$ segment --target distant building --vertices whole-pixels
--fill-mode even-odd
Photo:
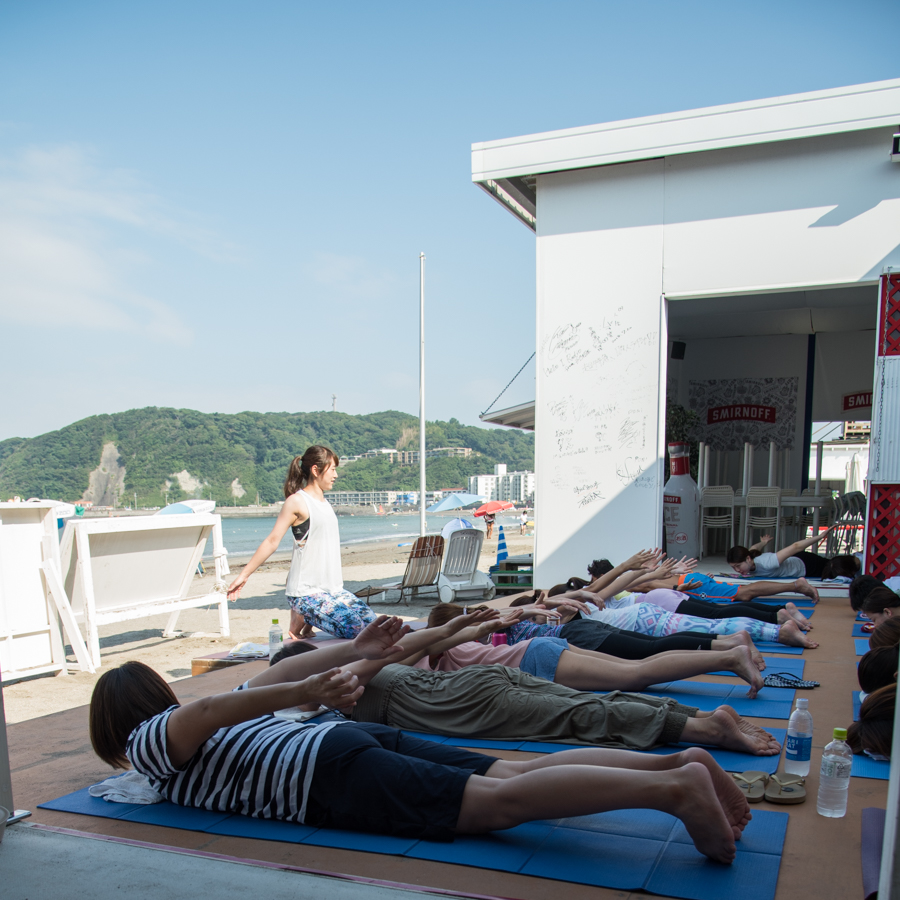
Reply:
[[[426,450],[426,458],[449,457],[469,458],[472,454],[472,448],[464,447],[441,447]],[[399,461],[402,466],[419,465],[420,454],[418,450],[413,451],[399,451],[398,455]]]
[[[332,491],[325,494],[326,499],[334,506],[359,506],[382,505],[393,505],[397,502],[398,492],[394,491]]]
[[[843,429],[843,439],[846,441],[869,441],[871,432],[871,421],[849,422],[844,422]]]
[[[494,467],[494,475],[477,475],[469,477],[468,492],[484,496],[489,500],[509,501],[518,504],[533,505],[535,488],[535,473],[526,471],[516,471],[509,473],[505,464],[499,464]]]

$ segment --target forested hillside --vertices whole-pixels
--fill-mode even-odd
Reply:
[[[257,491],[262,503],[282,499],[281,487],[289,461],[314,442],[331,446],[341,457],[359,454],[371,449],[393,447],[414,449],[418,448],[418,420],[396,410],[357,416],[337,412],[208,414],[193,411],[154,407],[86,418],[58,431],[30,439],[13,438],[0,442],[0,499],[15,495],[70,500],[86,497],[100,503],[108,481],[121,501],[132,503],[136,492],[139,507],[161,505],[168,491],[168,502],[190,496],[209,496],[221,503],[245,505],[256,501]],[[427,424],[427,447],[470,446],[477,454],[468,459],[450,458],[428,460],[428,489],[463,485],[469,474],[490,473],[495,463],[506,463],[510,469],[533,469],[533,434],[508,429],[496,430],[465,426],[454,420]],[[360,460],[341,468],[336,490],[417,489],[419,467],[392,465],[386,459]],[[101,461],[115,460],[118,453],[118,470],[115,462],[101,473]]]

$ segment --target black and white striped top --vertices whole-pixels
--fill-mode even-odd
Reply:
[[[148,777],[153,787],[169,800],[180,805],[265,818],[303,823],[318,752],[325,733],[343,722],[297,723],[267,715],[216,731],[180,770],[169,760],[167,749],[167,721],[177,706],[172,707],[140,724],[129,737],[126,754],[134,769]]]

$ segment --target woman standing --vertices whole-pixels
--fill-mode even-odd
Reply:
[[[353,638],[377,616],[365,602],[343,589],[339,529],[336,515],[323,493],[333,488],[338,460],[333,450],[315,444],[291,462],[284,485],[285,502],[273,528],[228,591],[228,600],[236,600],[251,574],[274,553],[287,530],[291,528],[294,539],[293,554],[285,591],[291,608],[290,633],[292,637],[311,637],[314,626],[340,638]]]

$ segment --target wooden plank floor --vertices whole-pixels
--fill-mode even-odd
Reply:
[[[113,773],[95,757],[89,744],[87,706],[8,726],[15,804],[33,812],[32,822],[158,844],[453,891],[525,900],[557,900],[563,890],[568,900],[648,896],[466,867],[388,856],[274,842],[233,838],[37,809],[38,804],[99,781]],[[753,808],[786,811],[790,816],[776,899],[785,900],[799,896],[854,897],[861,891],[860,856],[860,817],[863,807],[885,807],[888,782],[855,778],[851,780],[848,815],[842,819],[827,819],[815,813],[819,758],[834,726],[848,726],[852,720],[851,692],[855,687],[856,658],[850,631],[855,617],[846,599],[822,599],[812,621],[820,649],[806,652],[806,677],[821,681],[822,687],[807,693],[815,725],[812,770],[807,782],[809,800],[800,806],[776,806],[763,802]],[[232,688],[266,665],[260,661],[174,683],[179,700],[185,701]],[[760,719],[761,724],[785,728],[786,722]],[[529,755],[516,752],[502,755],[523,759]]]

